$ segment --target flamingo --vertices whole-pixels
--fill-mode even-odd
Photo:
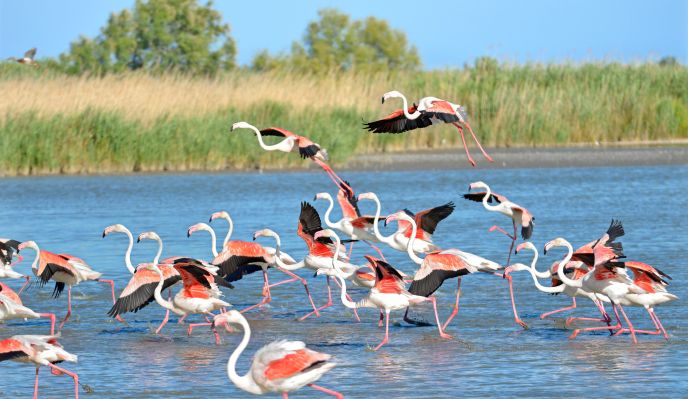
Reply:
[[[0,361],[9,360],[13,360],[19,362],[30,362],[36,364],[36,372],[33,399],[38,399],[38,390],[39,370],[40,366],[46,366],[51,368],[53,373],[57,375],[66,374],[73,378],[75,388],[75,399],[78,399],[78,390],[79,386],[78,375],[62,368],[56,364],[64,361],[77,362],[77,356],[68,352],[57,342],[58,336],[52,335],[47,336],[35,335],[16,335],[0,341]]]
[[[158,242],[158,250],[153,261],[147,268],[157,273],[159,278],[154,294],[155,299],[158,304],[180,316],[185,317],[190,314],[200,313],[206,316],[207,323],[190,324],[186,334],[190,335],[194,327],[212,324],[208,318],[213,312],[232,305],[220,299],[222,295],[217,286],[212,280],[212,274],[199,263],[195,262],[191,259],[183,262],[178,262],[173,266],[181,276],[183,283],[183,289],[175,295],[172,301],[166,300],[161,295],[165,278],[158,264],[163,248],[162,239],[154,232],[144,232],[139,235],[137,242],[145,240],[153,240]],[[220,342],[218,334],[213,327],[216,344]]]
[[[609,298],[617,320],[617,324],[613,326],[599,327],[592,327],[581,329],[576,329],[569,338],[573,339],[582,331],[609,330],[623,330],[619,314],[620,310],[630,331],[633,343],[637,343],[634,326],[627,316],[622,306],[631,304],[627,297],[628,294],[642,294],[647,293],[644,289],[636,285],[628,276],[621,264],[609,262],[605,264],[597,265],[579,280],[572,280],[564,273],[565,265],[571,260],[574,251],[570,243],[563,238],[558,238],[548,242],[545,246],[545,253],[554,247],[565,247],[568,251],[564,259],[560,262],[557,272],[559,279],[565,284],[577,288],[581,288],[592,293],[604,295]]]
[[[37,313],[25,306],[23,304],[18,294],[14,292],[11,288],[1,282],[0,283],[0,320],[22,319],[33,318],[49,318],[51,321],[51,325],[50,334],[53,335],[54,333],[56,319],[54,313]]]
[[[435,97],[425,97],[419,100],[419,105],[414,104],[410,108],[405,96],[397,91],[389,91],[382,96],[382,103],[391,98],[401,98],[403,102],[403,108],[397,110],[377,121],[364,123],[364,128],[373,133],[401,133],[443,123],[449,123],[455,126],[459,131],[468,160],[472,166],[476,165],[467,148],[462,125],[466,126],[483,155],[490,162],[494,162],[481,145],[467,120],[467,113],[464,107]]]
[[[500,213],[508,217],[512,220],[513,228],[513,236],[497,226],[493,226],[490,231],[496,229],[507,235],[512,240],[506,264],[510,264],[510,257],[515,243],[517,239],[517,224],[521,225],[521,235],[524,240],[530,239],[532,235],[534,224],[534,218],[530,212],[525,208],[510,201],[504,196],[496,193],[492,193],[490,187],[482,181],[474,182],[469,185],[469,191],[473,189],[481,188],[486,190],[486,192],[470,193],[464,194],[464,198],[472,201],[481,202],[486,210]],[[498,204],[490,205],[493,201]]]
[[[242,327],[244,335],[241,341],[228,360],[227,367],[228,378],[240,389],[251,394],[261,395],[268,393],[281,393],[284,399],[288,398],[288,393],[306,386],[332,396],[338,399],[344,399],[342,394],[314,384],[320,377],[337,365],[331,362],[331,355],[317,352],[307,348],[303,342],[281,340],[272,342],[258,350],[254,356],[249,372],[243,376],[239,376],[236,371],[236,363],[250,341],[251,331],[249,324],[243,315],[234,309],[214,317],[213,324],[234,324]]]
[[[134,267],[131,260],[131,254],[133,247],[133,236],[130,230],[125,226],[121,224],[114,224],[105,228],[102,234],[103,239],[111,233],[120,233],[125,234],[128,238],[128,245],[125,255],[125,265],[132,275],[132,277],[117,299],[112,307],[108,312],[109,317],[121,318],[121,314],[128,312],[137,312],[145,307],[149,304],[154,301],[153,292],[158,280],[158,275],[146,268],[147,264],[140,264]],[[176,270],[170,265],[160,265],[166,278],[164,287],[169,288],[181,280],[181,278]],[[169,319],[169,310],[166,309],[165,317],[159,326],[155,331],[156,335],[160,332]]]
[[[277,254],[275,248],[264,247],[257,243],[237,240],[226,241],[221,253],[214,252],[215,257],[211,263],[219,268],[220,274],[228,281],[233,282],[243,278],[243,276],[258,271],[262,271],[264,280],[263,291],[263,298],[260,302],[241,311],[243,313],[271,302],[271,295],[270,288],[287,283],[298,281],[303,284],[311,305],[315,308],[306,280],[288,270],[278,266],[274,257],[278,257],[286,264],[295,264],[295,260],[287,254],[281,252]],[[212,247],[215,248],[216,237],[213,229],[205,223],[199,223],[189,227],[187,232],[188,236],[199,230],[208,231],[211,236]],[[267,269],[273,267],[291,277],[275,284],[269,284]]]
[[[420,266],[409,289],[412,294],[427,297],[433,294],[442,284],[446,279],[457,277],[457,291],[455,305],[451,314],[442,326],[442,330],[445,330],[453,318],[458,314],[460,293],[461,276],[473,273],[482,272],[490,273],[501,276],[495,272],[503,267],[499,264],[476,255],[456,249],[440,250],[427,253],[424,259],[418,257],[412,249],[415,239],[417,226],[415,220],[402,210],[387,217],[387,222],[394,220],[401,220],[410,224],[412,231],[411,238],[407,244],[407,252],[409,257]],[[515,321],[524,328],[528,327],[518,316],[514,308]],[[403,319],[412,324],[421,324],[416,321],[408,318],[408,308]]]
[[[19,251],[28,248],[32,249],[37,253],[31,267],[35,275],[39,277],[41,285],[44,285],[51,280],[55,281],[55,286],[53,292],[53,298],[57,298],[67,285],[68,291],[68,308],[66,316],[61,322],[58,328],[61,329],[69,318],[71,314],[71,292],[72,286],[77,285],[83,281],[94,281],[110,285],[113,305],[115,301],[114,280],[101,279],[102,274],[93,270],[84,260],[68,254],[57,254],[40,249],[36,242],[32,241],[28,241],[21,243],[18,247]],[[120,317],[119,321],[124,322]]]
[[[318,144],[304,136],[298,135],[285,129],[276,127],[272,127],[260,130],[246,122],[237,122],[232,125],[231,131],[242,128],[251,130],[255,133],[261,148],[267,151],[298,152],[302,159],[310,159],[321,167],[327,173],[329,178],[339,187],[342,184],[347,185],[334,171],[326,162],[329,158],[327,151]],[[282,137],[285,139],[274,145],[266,145],[263,140],[262,136],[273,136]]]
[[[11,57],[7,59],[11,61],[16,61],[16,62],[21,64],[35,67],[39,67],[39,63],[34,60],[37,49],[34,47],[25,52],[22,58],[19,58]]]
[[[454,209],[453,201],[449,203],[433,208],[422,211],[414,215],[410,211],[406,210],[420,228],[417,230],[415,240],[413,240],[413,249],[415,252],[426,253],[439,250],[439,247],[432,243],[432,237],[438,224],[452,213]],[[381,205],[377,195],[371,192],[359,194],[358,199],[363,200],[365,199],[374,201],[377,207],[373,223],[373,231],[378,240],[386,244],[392,248],[402,252],[406,251],[412,232],[410,225],[404,221],[400,222],[398,230],[394,233],[385,237],[380,232],[378,222],[380,218]]]
[[[21,294],[30,281],[30,277],[17,272],[12,268],[23,261],[23,257],[18,254],[18,247],[20,242],[16,240],[5,238],[0,238],[0,278],[10,278],[15,279],[22,278],[27,279],[20,289],[18,294]],[[16,256],[17,260],[13,261]]]
[[[539,272],[536,268],[539,255],[535,246],[530,242],[525,242],[516,247],[516,254],[527,248],[532,251],[534,255],[530,266],[519,263],[514,264],[507,267],[504,272],[505,277],[510,275],[510,273],[520,271],[527,271],[531,274],[534,284],[539,291],[551,294],[555,294],[563,293],[572,298],[573,302],[572,306],[543,314],[540,319],[543,319],[551,314],[562,311],[576,308],[576,297],[587,297],[594,303],[602,315],[602,319],[590,318],[585,317],[579,318],[567,318],[566,323],[567,327],[573,320],[583,320],[604,322],[610,325],[610,319],[603,306],[602,301],[609,302],[609,299],[603,295],[597,295],[582,288],[577,288],[566,285],[556,278],[559,262],[555,262],[552,268],[545,272]],[[572,275],[572,279],[577,280],[581,278],[588,272],[588,268],[581,262],[577,262],[569,261],[566,265],[566,273]],[[552,278],[553,286],[549,287],[542,286],[539,282],[538,278]]]
[[[415,295],[406,290],[403,278],[393,266],[381,260],[365,255],[366,258],[375,271],[375,283],[369,294],[358,302],[354,302],[347,296],[345,280],[341,276],[342,271],[337,262],[332,257],[332,267],[339,273],[334,276],[340,282],[341,290],[341,302],[350,309],[367,308],[376,308],[385,313],[385,335],[383,339],[373,350],[377,351],[382,346],[389,342],[389,318],[391,310],[398,310],[425,302],[431,302],[434,308],[439,334],[442,338],[450,339],[452,337],[444,332],[439,320],[435,298]],[[336,233],[329,228],[315,233],[315,238],[328,237],[336,237]],[[325,274],[326,269],[315,272],[319,274]],[[339,252],[339,246],[334,250]]]

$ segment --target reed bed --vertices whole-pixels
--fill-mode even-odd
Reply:
[[[165,75],[128,74],[99,77],[65,75],[51,71],[0,65],[0,175],[75,173],[114,173],[144,171],[175,171],[297,167],[309,165],[295,156],[262,152],[249,131],[228,132],[232,122],[243,119],[260,127],[269,125],[280,126],[306,135],[328,148],[335,164],[343,164],[355,154],[460,146],[460,138],[452,126],[440,126],[404,135],[372,135],[361,129],[361,122],[385,115],[400,103],[380,105],[381,94],[394,88],[404,93],[413,101],[428,94],[466,105],[474,128],[486,146],[541,146],[688,139],[688,69],[682,66],[664,67],[651,63],[638,65],[599,64],[500,66],[480,65],[460,70],[365,75],[345,73],[314,76],[290,72],[256,73],[240,70],[212,78]]]

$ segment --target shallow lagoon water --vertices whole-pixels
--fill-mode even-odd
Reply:
[[[462,281],[461,311],[448,329],[454,340],[440,340],[435,327],[415,327],[402,323],[402,313],[393,313],[389,344],[376,353],[366,349],[382,340],[375,309],[361,310],[361,324],[338,302],[319,317],[297,323],[296,318],[309,310],[302,286],[295,283],[274,288],[270,306],[247,313],[254,337],[239,364],[239,374],[245,374],[253,351],[277,338],[305,341],[311,348],[333,354],[339,366],[318,382],[351,398],[384,397],[526,397],[577,396],[674,397],[687,390],[688,323],[685,250],[688,243],[688,166],[528,169],[415,172],[342,172],[358,192],[376,191],[387,213],[406,207],[416,211],[454,200],[458,208],[438,229],[434,240],[442,247],[456,247],[504,263],[509,242],[504,236],[486,231],[494,224],[509,227],[508,220],[460,197],[471,181],[484,180],[496,191],[529,208],[537,218],[533,241],[540,250],[547,240],[564,235],[575,247],[603,234],[612,217],[623,220],[627,235],[622,239],[628,258],[646,261],[674,277],[670,289],[681,299],[656,309],[671,337],[669,343],[656,336],[639,336],[639,345],[632,345],[628,336],[610,338],[607,334],[582,334],[577,340],[568,340],[563,316],[539,321],[538,314],[570,304],[570,298],[536,292],[527,273],[514,274],[517,306],[530,329],[524,330],[512,321],[506,281],[490,275],[470,275]],[[314,193],[335,189],[322,173],[244,173],[2,179],[1,236],[35,240],[43,249],[80,256],[122,288],[130,277],[122,260],[127,241],[123,234],[100,238],[104,226],[122,222],[135,233],[155,229],[165,241],[165,255],[210,256],[209,237],[204,231],[186,239],[187,226],[206,221],[212,212],[225,209],[234,217],[236,239],[249,239],[254,231],[268,226],[282,235],[284,249],[297,259],[305,255],[305,246],[295,233],[300,200],[312,201]],[[165,398],[252,397],[236,389],[226,377],[226,362],[241,335],[222,333],[223,344],[215,347],[211,333],[202,327],[189,338],[174,316],[160,337],[151,333],[165,313],[155,303],[136,314],[125,314],[128,327],[108,319],[109,293],[102,284],[84,283],[73,290],[73,316],[62,331],[64,348],[79,355],[79,364],[68,364],[94,392],[83,397],[114,398]],[[0,397],[29,397],[33,388],[33,367],[3,361]],[[34,286],[23,296],[26,305],[38,311],[65,314],[66,296],[51,300],[52,284],[42,288]],[[257,273],[237,283],[234,290],[225,291],[225,298],[239,309],[259,301],[262,280]],[[42,398],[63,398],[72,395],[72,379],[52,376],[43,369],[39,393]],[[48,328],[46,320],[0,323],[0,338],[22,333],[44,334]],[[437,293],[443,318],[450,313],[457,283],[450,279]],[[297,273],[307,278],[317,304],[325,301],[324,279],[304,270]],[[154,242],[134,245],[134,263],[151,261],[155,251]],[[388,261],[409,273],[416,267],[403,253],[387,250]],[[635,307],[628,312],[637,327],[651,327],[646,311]],[[593,315],[595,308],[581,298],[575,315]],[[561,249],[541,257],[540,269],[563,256]],[[412,311],[418,317],[433,321],[430,305]],[[362,265],[366,245],[356,244],[354,261]],[[27,250],[20,271],[27,272],[35,254]],[[322,397],[321,393],[304,388],[293,397]],[[222,220],[213,222],[221,240],[227,229]],[[518,254],[511,260],[528,263],[531,255]],[[373,213],[373,203],[361,202],[363,212]],[[364,291],[353,291],[354,299],[364,295]],[[327,205],[315,202],[322,214]],[[273,271],[272,282],[283,277]],[[9,281],[17,289],[22,281]]]

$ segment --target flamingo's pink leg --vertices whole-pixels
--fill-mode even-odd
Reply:
[[[388,343],[388,338],[389,318],[389,310],[385,310],[385,335],[382,341],[382,342],[373,349],[375,351],[380,350],[378,349],[387,343]]]
[[[385,256],[384,255],[380,249],[380,248],[376,246],[370,242],[366,240],[364,240],[364,242],[377,252],[380,256],[382,260],[386,262]]]
[[[18,295],[22,295],[21,294],[26,287],[27,287],[30,282],[31,277],[29,276],[25,276],[26,280],[26,281],[22,286],[18,292]]]
[[[328,164],[313,157],[310,158],[325,170],[325,171],[338,188],[344,186],[353,193],[354,191],[348,184],[338,176]]]
[[[617,324],[613,326],[608,325],[603,327],[591,327],[580,329],[575,329],[568,339],[574,339],[581,332],[593,331],[606,330],[617,330],[622,328],[622,326],[618,312],[614,303],[611,303],[617,320]]]
[[[663,326],[660,320],[652,308],[649,308],[648,311],[653,319],[656,321],[657,325],[662,332],[663,336],[667,341],[669,339],[668,335]]]
[[[446,330],[447,327],[453,318],[458,314],[459,308],[459,304],[461,289],[460,290],[461,283],[461,279],[460,275],[457,279],[457,290],[455,304],[453,311],[447,319],[442,327],[442,330]]]
[[[322,392],[328,395],[334,396],[337,399],[344,399],[344,396],[340,393],[320,386],[313,384],[308,384],[308,386],[314,389]]]
[[[351,258],[353,251],[353,249],[355,242],[352,241],[350,244],[350,246],[348,256],[349,260]]]
[[[460,134],[461,138],[465,151],[467,157],[470,164],[471,164],[474,168],[476,164],[475,162],[471,156],[468,150],[466,141],[464,135],[463,129],[459,124],[455,123],[453,123],[457,128]]]
[[[646,308],[656,330],[652,331],[646,330],[642,330],[636,329],[635,332],[637,334],[656,335],[660,335],[661,333],[660,327],[652,312],[650,308]],[[618,336],[618,335],[631,331],[627,328],[622,328],[614,334],[614,336]]]
[[[593,300],[593,302],[596,306],[600,312],[603,318],[578,317],[567,317],[565,324],[568,328],[568,326],[575,321],[590,321],[601,322],[605,323],[609,326],[611,326],[611,320],[609,316],[606,312],[603,306],[599,300]],[[610,329],[609,329],[610,333],[614,332]],[[575,304],[575,297],[571,299],[573,299]]]
[[[155,329],[155,334],[159,334],[162,329],[167,323],[169,319],[170,310],[166,308],[166,312],[163,320],[156,330]],[[171,298],[171,289],[167,289],[168,295],[168,302]],[[185,316],[180,319],[179,323],[181,323],[181,321]]]
[[[357,322],[360,322],[360,319],[358,315],[356,307],[355,309],[354,307],[353,311]],[[340,282],[336,279],[334,279],[335,283],[337,284],[340,289],[342,288]],[[352,298],[348,295],[350,294],[346,294],[346,297],[348,300],[353,302]]]
[[[540,315],[540,319],[544,319],[554,314],[574,309],[576,309],[577,304],[576,303],[576,298],[572,296],[572,304],[569,306],[558,309],[548,312],[544,313]],[[568,324],[568,318],[567,320],[567,326]]]
[[[508,275],[504,275],[504,278],[506,278],[508,282],[509,288],[510,298],[515,322],[521,326],[522,328],[527,329],[529,328],[527,324],[521,320],[519,316],[516,308],[514,296],[513,291],[512,276],[507,274]]]
[[[51,322],[50,335],[54,335],[55,331],[56,318],[55,314],[51,313],[39,313],[39,316],[43,318],[49,318]]]
[[[513,240],[516,239],[515,237],[508,233],[503,229],[500,227],[496,225],[494,225],[487,230],[490,232],[492,232],[497,231],[502,233],[508,237]]]
[[[40,366],[36,366],[35,382],[34,389],[34,394],[33,399],[38,399],[38,386],[39,374],[39,370]]]
[[[319,314],[316,310],[318,309],[315,305],[309,290],[307,281],[303,278],[300,277],[294,273],[288,270],[278,267],[278,270],[288,275],[293,277],[293,279],[296,279],[302,283],[304,287],[310,303],[312,307],[316,313],[317,317]]]
[[[96,279],[97,282],[109,284],[111,288],[111,292],[113,304],[114,305],[116,301],[114,282],[115,281],[108,279]],[[122,315],[116,315],[116,320],[122,323],[125,323],[125,320],[120,316]]]
[[[447,334],[443,331],[442,325],[440,322],[439,316],[438,314],[436,302],[436,298],[433,296],[426,299],[432,302],[439,334],[442,338],[449,339],[453,338],[451,335]]]
[[[54,364],[48,362],[48,366],[52,368],[55,373],[55,371],[59,372],[57,374],[63,373],[73,378],[75,387],[75,399],[78,399],[79,394],[78,389],[79,388],[78,375],[75,373],[66,370]]]
[[[206,321],[206,323],[190,323],[187,329],[187,336],[191,336],[193,329],[193,328],[201,326],[211,326],[211,328],[215,337],[216,346],[220,344],[220,339],[219,335],[216,330],[214,323],[209,319],[207,315],[203,315]]]
[[[319,311],[320,311],[327,308],[332,306],[333,305],[331,293],[330,280],[329,276],[327,276],[327,284],[328,296],[328,300],[326,304],[320,307],[313,310],[313,311],[298,319],[300,321],[302,321],[314,314],[316,314],[318,318],[319,316]]]
[[[633,343],[635,344],[637,343],[637,339],[635,334],[635,330],[633,325],[630,320],[627,316],[622,306],[618,304],[617,305],[623,316],[627,324],[630,331]]]
[[[68,309],[67,313],[65,317],[60,324],[58,328],[60,330],[61,330],[66,322],[69,318],[71,314],[71,286],[68,286]]]
[[[464,123],[468,129],[477,145],[485,158],[490,162],[494,162],[494,161],[490,155],[488,155],[477,138],[470,125],[466,122],[464,122]]]
[[[267,273],[264,269],[263,271],[264,282],[263,289],[263,296],[262,300],[258,303],[240,311],[240,314],[262,306],[271,301],[271,296],[269,286],[270,288]]]
[[[282,392],[282,399],[288,399],[288,393],[286,392]]]

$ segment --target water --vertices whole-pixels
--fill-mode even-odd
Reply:
[[[457,247],[504,263],[509,242],[505,237],[486,231],[494,223],[509,227],[508,220],[460,197],[471,181],[482,180],[532,211],[536,218],[534,242],[539,249],[548,240],[562,235],[578,246],[602,234],[613,217],[623,220],[627,234],[622,240],[629,257],[655,265],[674,277],[670,290],[681,298],[656,310],[672,338],[667,342],[657,336],[639,336],[640,344],[632,345],[628,336],[611,338],[606,334],[583,334],[572,342],[561,318],[538,320],[539,313],[570,304],[570,299],[536,292],[527,273],[514,274],[517,305],[530,330],[522,330],[512,320],[506,282],[491,275],[472,275],[463,279],[461,312],[447,331],[456,338],[448,342],[439,338],[435,327],[414,327],[401,323],[402,313],[394,313],[390,330],[391,342],[377,353],[366,350],[383,339],[375,309],[362,310],[362,323],[352,322],[352,313],[339,304],[304,322],[294,322],[309,309],[301,285],[275,287],[271,306],[246,314],[255,333],[239,365],[239,374],[246,372],[252,352],[278,337],[305,341],[311,348],[335,355],[338,366],[318,382],[355,399],[382,395],[395,398],[477,396],[550,397],[554,395],[588,397],[597,395],[671,397],[687,390],[688,321],[685,259],[688,195],[688,166],[531,169],[411,172],[344,173],[358,191],[377,191],[387,213],[407,206],[415,211],[454,200],[458,209],[437,229],[436,242],[443,247]],[[229,210],[235,220],[235,238],[248,239],[254,231],[269,226],[282,235],[284,249],[297,258],[305,255],[305,246],[295,234],[299,204],[321,190],[335,191],[324,175],[311,173],[269,174],[234,174],[35,178],[2,180],[3,195],[0,201],[1,236],[34,240],[44,249],[82,257],[122,288],[130,277],[122,261],[127,239],[122,234],[101,239],[102,228],[114,223],[125,223],[135,234],[155,229],[165,241],[165,255],[209,256],[209,237],[204,231],[186,239],[185,229],[221,209]],[[81,381],[94,389],[93,398],[168,398],[247,397],[227,380],[225,363],[241,336],[223,333],[223,344],[216,347],[208,330],[202,327],[189,338],[174,317],[159,337],[151,333],[164,314],[155,303],[137,314],[126,314],[127,328],[108,318],[109,293],[102,284],[84,283],[74,288],[74,314],[62,332],[64,348],[79,355],[79,363],[64,365],[79,373]],[[33,367],[3,361],[0,397],[28,397],[33,387]],[[240,309],[260,300],[261,275],[257,274],[237,283],[224,297]],[[51,300],[52,286],[33,287],[23,299],[30,308],[64,315],[67,297]],[[71,378],[51,376],[42,370],[40,397],[64,398],[72,394]],[[47,332],[46,320],[0,323],[0,336]],[[452,279],[437,292],[443,318],[449,314],[457,283]],[[325,301],[324,279],[304,270],[318,304]],[[134,246],[134,262],[151,261],[156,244],[148,242]],[[388,250],[388,260],[409,273],[416,268],[404,254]],[[650,328],[650,321],[643,309],[628,309],[637,326]],[[594,315],[594,307],[581,299],[576,315]],[[416,308],[414,315],[432,321],[431,307]],[[319,392],[303,388],[295,397],[323,397]],[[564,254],[559,249],[541,259],[548,264]],[[214,221],[220,240],[226,231],[225,221]],[[19,270],[28,273],[34,252],[27,251],[27,260]],[[355,259],[361,265],[364,245],[359,244]],[[531,256],[518,254],[513,260],[528,263]],[[373,212],[372,204],[363,202],[363,212]],[[8,282],[18,289],[20,281]],[[273,282],[282,277],[273,272]],[[352,294],[360,299],[363,290]],[[325,204],[315,204],[324,212]]]

